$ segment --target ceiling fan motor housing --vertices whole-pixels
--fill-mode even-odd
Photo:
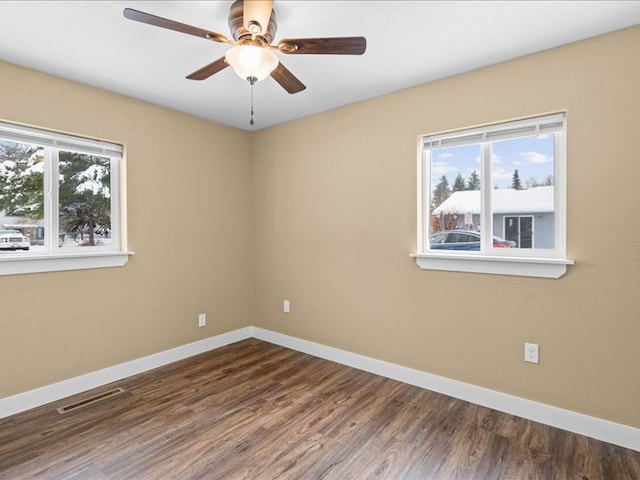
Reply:
[[[237,0],[231,5],[228,19],[228,23],[231,35],[235,41],[240,42],[244,39],[251,39],[253,34],[244,26],[243,17],[243,0]],[[277,29],[277,21],[275,12],[272,8],[268,26],[265,33],[261,35],[257,35],[258,38],[262,38],[267,45],[271,44],[275,36]]]

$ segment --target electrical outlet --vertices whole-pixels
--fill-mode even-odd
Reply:
[[[201,313],[198,317],[198,325],[199,327],[203,327],[206,326],[206,315],[205,313]]]
[[[532,363],[539,364],[539,345],[531,343],[525,343],[524,352],[524,361]]]
[[[283,302],[283,312],[286,313],[290,313],[290,301],[285,299]]]

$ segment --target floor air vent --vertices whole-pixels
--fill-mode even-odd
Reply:
[[[100,401],[120,394],[124,392],[123,388],[118,387],[118,388],[101,393],[85,399],[79,401],[69,405],[58,408],[57,411],[62,414],[84,407],[95,403]]]

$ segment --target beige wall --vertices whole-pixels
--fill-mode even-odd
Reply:
[[[129,248],[137,253],[121,268],[9,276],[0,276],[0,397],[8,396],[246,326],[250,325],[251,251],[251,165],[248,133],[0,62],[0,118],[126,143]],[[202,311],[208,314],[208,327],[197,328],[197,315]]]
[[[0,62],[0,118],[126,142],[128,157],[129,246],[137,253],[124,268],[0,277],[0,398],[251,324],[507,393],[640,428],[640,298],[640,247],[636,226],[640,224],[638,151],[640,66],[637,61],[640,26],[249,134]],[[416,244],[416,137],[421,134],[566,109],[568,114],[568,254],[578,262],[559,280],[423,271],[408,256]],[[541,365],[535,366],[522,361],[525,340],[541,344]],[[197,312],[207,311],[210,325],[202,330],[196,327]],[[282,314],[282,299],[291,299],[291,314]],[[176,239],[186,239],[197,248],[176,247]],[[166,218],[184,223],[166,225]]]
[[[254,325],[556,406],[640,428],[640,207],[639,143],[640,139],[640,65],[638,53],[640,26],[382,97],[258,132],[251,138],[260,156],[254,158]],[[566,109],[568,116],[568,256],[577,260],[565,276],[557,280],[419,270],[408,254],[416,249],[416,141],[417,135]],[[537,366],[523,362],[523,342],[540,343],[541,364]],[[282,299],[291,300],[291,314],[282,314]]]

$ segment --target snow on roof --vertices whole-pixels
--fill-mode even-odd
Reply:
[[[495,189],[491,191],[493,212],[498,214],[511,213],[542,213],[554,211],[554,186],[543,186],[524,190],[504,189]],[[479,189],[470,191],[456,191],[438,207],[434,210],[433,215],[450,214],[480,213],[481,198]]]

